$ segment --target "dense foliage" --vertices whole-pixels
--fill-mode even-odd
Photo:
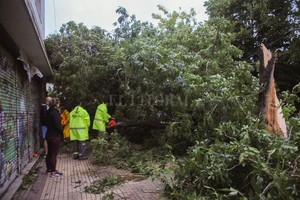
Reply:
[[[280,53],[275,70],[275,75],[278,85],[281,90],[290,90],[300,81],[300,51],[299,47],[300,41],[300,0],[251,0],[247,1],[241,0],[211,0],[206,2],[207,9],[210,17],[223,17],[231,22],[234,26],[235,31],[237,35],[234,40],[234,44],[238,47],[243,50],[243,60],[253,63],[254,70],[254,74],[258,73],[255,63],[258,59],[257,52],[259,45],[263,42],[267,47],[273,51],[279,49]]]
[[[294,87],[294,91],[282,93],[284,114],[289,126],[290,138],[286,140],[265,132],[263,123],[256,117],[257,99],[260,88],[257,77],[251,74],[253,67],[247,58],[250,51],[257,51],[256,46],[250,45],[248,50],[238,44],[239,40],[250,38],[253,43],[262,42],[251,35],[244,36],[232,19],[226,17],[235,6],[244,6],[238,1],[211,1],[207,3],[211,18],[203,24],[195,21],[195,11],[170,13],[159,5],[160,14],[152,14],[159,22],[159,26],[155,27],[148,23],[137,20],[135,16],[130,16],[124,7],[116,10],[120,16],[115,24],[116,28],[114,33],[108,33],[97,26],[89,30],[84,25],[71,22],[64,25],[58,34],[51,35],[46,41],[46,45],[52,65],[55,69],[54,94],[59,96],[69,110],[80,101],[92,116],[99,101],[107,101],[110,113],[124,124],[117,130],[133,141],[143,142],[143,149],[156,147],[171,149],[174,155],[186,155],[182,158],[173,160],[175,175],[172,179],[166,179],[166,192],[172,199],[226,199],[233,198],[268,199],[299,198],[299,173],[298,169],[299,159],[299,119],[295,111],[294,103],[298,101],[299,86]],[[131,152],[130,143],[103,139],[94,140],[93,145],[102,150],[93,154],[99,162],[109,164],[121,164],[141,173],[143,157]],[[298,54],[292,47],[292,42],[287,48],[284,41],[282,48],[284,54]],[[117,158],[123,158],[133,162],[129,165]],[[265,35],[268,41],[273,41],[272,37]],[[253,20],[256,26],[263,25]],[[269,5],[261,1],[260,6]],[[255,28],[248,27],[246,32]],[[131,154],[137,159],[130,159]],[[108,158],[113,154],[114,159]]]
[[[61,27],[59,34],[51,35],[46,41],[47,52],[50,56],[51,63],[55,71],[55,85],[54,92],[62,100],[62,104],[69,109],[75,106],[81,102],[89,108],[93,105],[93,100],[95,99],[100,100],[101,97],[111,93],[116,82],[112,77],[115,72],[113,64],[110,62],[116,48],[112,42],[107,37],[106,32],[100,28],[96,27],[90,30],[82,24],[77,24],[73,22],[69,22]]]
[[[253,121],[250,125],[245,126],[241,129],[237,129],[233,124],[227,124],[217,129],[219,135],[213,144],[207,140],[199,142],[189,149],[187,157],[182,161],[178,161],[179,167],[175,172],[175,179],[167,181],[169,195],[174,199],[196,199],[200,198],[213,199],[295,199],[299,198],[300,185],[298,164],[299,166],[299,140],[300,134],[299,129],[295,130],[289,141],[285,141],[278,137],[265,132],[257,128],[257,122]]]
[[[244,62],[233,59],[241,57],[242,52],[230,43],[235,38],[229,23],[221,18],[212,20],[204,25],[195,23],[194,12],[188,13],[168,13],[163,7],[159,8],[166,14],[162,16],[156,15],[155,17],[160,20],[160,28],[154,28],[150,25],[136,21],[133,16],[128,23],[128,17],[123,17],[124,22],[120,20],[120,28],[126,24],[132,28],[138,25],[142,28],[132,30],[140,32],[131,37],[121,39],[119,32],[110,38],[105,36],[103,31],[97,29],[88,30],[81,24],[77,25],[71,22],[62,27],[60,33],[49,38],[46,42],[50,57],[55,66],[60,62],[55,79],[55,92],[63,99],[67,99],[66,103],[73,105],[80,99],[92,114],[96,105],[94,99],[100,100],[109,97],[109,106],[114,107],[117,118],[122,121],[137,121],[154,126],[162,123],[167,124],[168,134],[163,134],[162,143],[169,142],[174,143],[185,142],[188,146],[196,140],[209,137],[214,128],[224,121],[233,120],[240,122],[245,120],[245,114],[255,111],[256,92],[259,88],[256,78],[249,73],[251,66]],[[161,129],[152,134],[159,134]],[[231,112],[238,108],[239,112]]]

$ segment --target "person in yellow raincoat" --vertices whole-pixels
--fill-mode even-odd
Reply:
[[[87,159],[86,155],[86,145],[85,141],[89,139],[89,132],[88,132],[90,124],[90,117],[87,111],[79,105],[80,106],[77,106],[71,111],[70,116],[70,140],[73,141],[73,145],[74,149],[73,158],[76,159],[82,160]]]
[[[61,123],[64,128],[63,132],[64,136],[64,139],[69,139],[70,137],[70,114],[68,110],[66,108],[62,107],[61,108],[62,111],[61,116]]]
[[[108,113],[107,106],[105,103],[101,103],[100,106],[99,104],[95,113],[95,117],[93,123],[93,128],[94,130],[98,130],[100,132],[106,132],[106,125],[111,117]]]

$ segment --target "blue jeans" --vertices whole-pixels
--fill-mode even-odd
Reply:
[[[43,139],[46,139],[47,127],[48,126],[42,126],[42,133]]]

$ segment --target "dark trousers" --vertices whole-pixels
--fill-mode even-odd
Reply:
[[[46,160],[47,170],[52,171],[56,171],[57,156],[59,152],[60,147],[61,139],[60,137],[49,137],[48,139],[47,137],[48,147],[48,154],[46,158]]]
[[[86,156],[86,149],[87,149],[86,145],[86,141],[81,141],[75,140],[74,139],[73,144],[74,153],[79,153],[79,156]]]

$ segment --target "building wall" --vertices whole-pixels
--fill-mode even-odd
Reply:
[[[29,81],[27,73],[23,66],[23,63],[12,56],[4,47],[0,45],[0,196],[15,178],[26,166],[33,158],[33,154],[38,151],[40,144],[39,112],[42,92],[41,85],[38,80],[34,78]]]
[[[40,106],[46,95],[46,81],[52,77],[53,73],[48,59],[46,53],[43,41],[45,34],[45,15],[44,0],[0,0],[0,198],[19,174],[23,172],[28,163],[33,161],[33,154],[37,152],[42,145],[41,131],[39,123]]]
[[[30,11],[33,20],[35,24],[36,28],[42,39],[46,38],[45,37],[45,5],[44,0],[25,0],[27,5],[28,5],[29,13]]]

